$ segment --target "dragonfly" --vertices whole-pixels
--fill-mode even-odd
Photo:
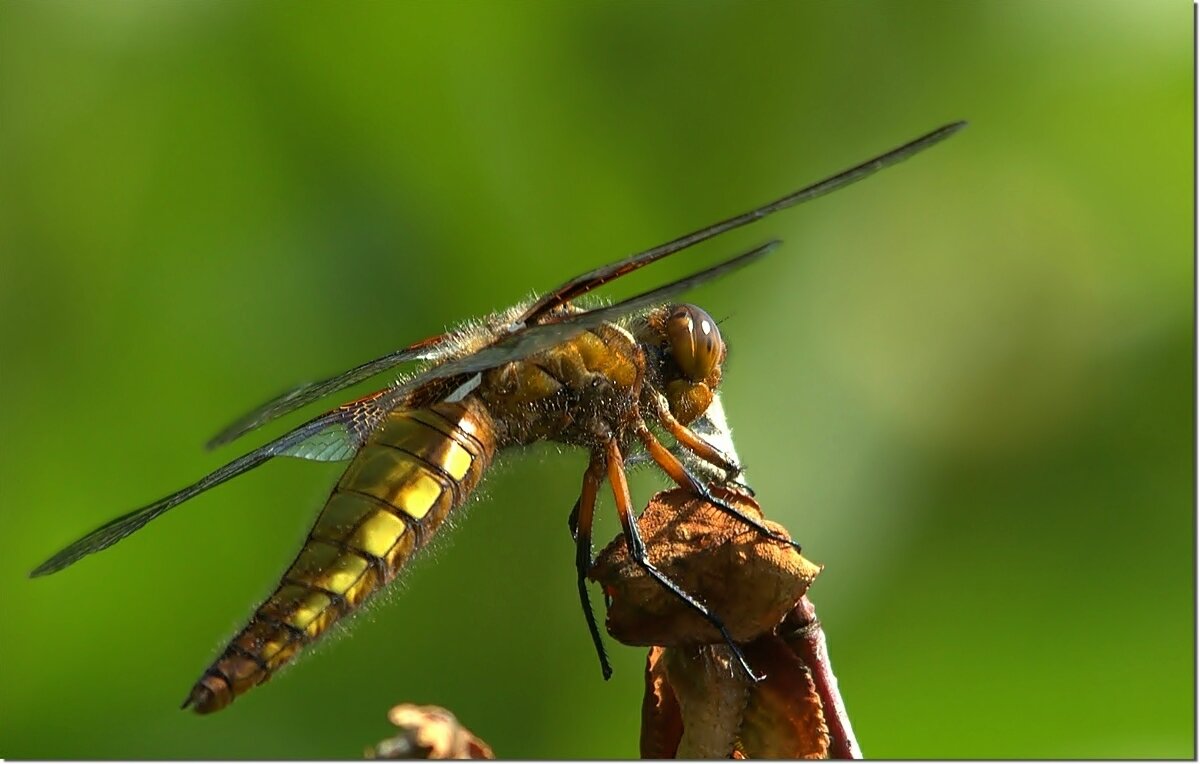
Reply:
[[[625,469],[631,459],[651,460],[672,481],[772,539],[775,532],[712,493],[715,485],[748,491],[732,451],[718,390],[727,349],[714,319],[700,307],[675,301],[682,293],[759,261],[780,242],[770,241],[658,287],[611,304],[585,305],[582,299],[601,286],[714,237],[847,186],[943,141],[966,125],[956,121],[844,171],[761,206],[580,275],[539,296],[364,363],[323,381],[302,384],[250,411],[217,434],[207,445],[220,447],[320,399],[404,365],[416,366],[382,389],[324,412],[164,498],[111,520],[61,550],[30,572],[33,577],[55,573],[120,541],[187,500],[278,457],[348,462],[295,558],[274,589],[193,686],[183,705],[201,714],[215,712],[280,671],[294,657],[390,583],[455,510],[467,502],[499,452],[546,440],[585,449],[590,456],[569,522],[574,541],[579,597],[604,678],[612,673],[588,597],[585,577],[592,563],[592,526],[597,497],[607,480],[623,533],[637,565],[721,632],[746,673],[754,675],[719,617],[651,564],[638,531]],[[671,436],[673,446],[663,445],[659,432]]]

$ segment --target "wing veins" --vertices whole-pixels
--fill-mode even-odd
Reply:
[[[405,383],[388,389],[380,395],[379,404],[385,411],[401,404],[413,390],[430,381],[479,372],[525,358],[553,347],[601,324],[667,301],[677,294],[746,266],[766,255],[779,244],[779,240],[772,240],[713,266],[609,306],[597,308],[568,316],[553,322],[527,326],[505,335],[471,355],[446,361],[423,372]]]
[[[863,179],[880,170],[897,163],[949,137],[963,128],[967,122],[962,121],[949,124],[844,171],[798,190],[767,204],[708,226],[665,243],[577,276],[536,300],[518,322],[518,326],[538,323],[557,307],[618,278],[668,256],[729,231],[756,221],[777,211],[815,199]],[[444,334],[421,341],[403,349],[372,360],[325,380],[296,386],[245,414],[208,441],[207,447],[211,449],[230,442],[263,425],[330,394],[363,381],[403,362],[431,358],[431,351],[443,344],[450,335]]]
[[[233,422],[208,441],[207,448],[212,449],[230,442],[263,425],[328,395],[363,381],[404,362],[428,358],[433,350],[443,344],[450,335],[442,334],[422,341],[359,365],[347,371],[324,380],[299,385],[257,407]]]
[[[293,455],[298,446],[334,425],[346,426],[350,440],[360,443],[385,413],[404,403],[414,390],[432,381],[478,372],[541,352],[600,324],[670,299],[674,295],[750,264],[772,250],[780,242],[771,241],[716,265],[612,305],[572,315],[552,323],[529,326],[502,337],[492,344],[469,356],[450,360],[428,369],[407,382],[386,389],[354,404],[344,406],[315,418],[280,437],[226,464],[192,484],[157,501],[113,519],[65,547],[33,570],[29,576],[39,577],[62,570],[88,555],[105,549],[132,534],[169,510],[201,493],[259,466],[275,456]]]
[[[756,221],[775,212],[831,193],[914,155],[963,129],[965,122],[951,123],[861,164],[754,209],[576,277],[535,302],[509,332],[473,354],[440,363],[363,401],[325,413],[206,475],[198,481],[155,502],[112,519],[56,553],[30,573],[32,578],[60,571],[88,555],[106,549],[187,500],[294,449],[331,425],[346,425],[348,437],[361,440],[381,415],[402,404],[418,387],[440,379],[479,372],[541,352],[598,325],[663,302],[680,293],[756,261],[780,244],[776,239],[706,269],[606,307],[589,310],[544,323],[535,323],[556,307],[632,271],[718,235]],[[208,442],[210,448],[227,443],[260,426],[331,393],[355,384],[406,361],[430,358],[434,349],[444,344],[450,335],[442,334],[365,363],[323,381],[297,386],[244,415]],[[358,415],[362,415],[356,430],[349,429]]]

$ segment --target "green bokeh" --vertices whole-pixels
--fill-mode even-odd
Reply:
[[[862,748],[873,757],[1193,757],[1192,6],[1186,2],[1004,2],[306,4],[165,2],[0,4],[0,593],[0,755],[8,757],[353,757],[389,732],[384,711],[398,701],[444,704],[507,757],[624,757],[636,755],[644,651],[614,646],[615,679],[601,682],[575,597],[567,521],[585,456],[546,448],[509,460],[445,542],[351,630],[215,717],[176,711],[191,683],[288,562],[338,468],[297,462],[276,463],[194,501],[116,548],[46,580],[23,578],[46,555],[108,517],[168,492],[222,462],[199,445],[232,416],[294,381],[335,371],[821,177],[955,118],[971,119],[969,131],[894,170],[638,274],[609,292],[627,295],[774,235],[787,243],[767,261],[694,294],[720,320],[732,347],[725,396],[741,453],[769,515],[785,524],[826,568],[813,591]],[[642,500],[660,483],[645,472],[634,481]],[[606,503],[601,539],[617,531]]]

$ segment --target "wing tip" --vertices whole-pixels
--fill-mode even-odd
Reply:
[[[238,439],[255,428],[254,417],[243,417],[228,425],[206,441],[204,445],[206,451],[211,451],[226,445]]]
[[[209,439],[204,445],[205,451],[212,451],[231,442],[237,438],[238,434],[231,434],[231,430],[224,430]]]
[[[915,147],[919,151],[941,142],[951,137],[966,128],[969,124],[968,120],[962,119],[945,124],[917,139],[896,152],[903,153],[903,148]]]
[[[53,557],[38,566],[28,573],[28,578],[33,579],[43,577],[51,574],[57,572],[62,569],[65,565],[57,563]]]

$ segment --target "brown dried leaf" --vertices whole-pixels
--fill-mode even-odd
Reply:
[[[665,648],[662,662],[667,682],[678,701],[683,722],[682,733],[675,756],[684,759],[728,758],[735,749],[739,729],[751,689],[750,679],[734,663],[728,647],[723,644]]]
[[[624,643],[654,645],[648,658],[640,747],[645,758],[829,758],[832,742],[818,682],[796,648],[779,636],[781,619],[792,612],[788,633],[803,625],[793,611],[820,570],[785,543],[773,541],[688,492],[677,490],[656,495],[638,521],[651,563],[720,617],[742,648],[753,670],[766,678],[755,684],[731,661],[731,653],[717,630],[634,564],[621,537],[602,551],[589,576],[603,585],[610,600],[606,625],[611,634]],[[721,497],[755,519],[763,518],[757,503],[743,495],[723,492]],[[774,531],[786,533],[779,525],[764,521]]]
[[[492,749],[459,723],[455,716],[445,709],[435,706],[418,706],[411,704],[399,704],[389,711],[388,718],[402,732],[394,737],[381,742],[375,748],[366,750],[366,758],[389,759],[495,759]]]
[[[656,494],[637,520],[651,563],[722,619],[735,641],[746,642],[773,629],[807,589],[821,569],[786,544],[772,540],[687,491],[679,489]],[[624,537],[618,537],[600,553],[588,577],[601,583],[611,600],[606,625],[613,637],[626,644],[667,646],[722,643],[723,639],[715,628],[644,572],[630,558]],[[751,498],[731,491],[719,491],[719,496],[748,515],[762,519],[761,509]],[[765,526],[785,535],[783,527],[766,520]]]
[[[647,692],[643,705],[641,757],[646,758],[796,758],[819,759],[829,757],[831,743],[822,704],[810,672],[786,642],[770,633],[743,647],[752,668],[766,678],[754,684],[732,662],[727,646],[692,646],[652,649],[647,666]]]
[[[752,688],[739,732],[737,749],[746,759],[823,759],[829,757],[830,737],[822,706],[811,672],[783,640],[773,635],[765,635],[745,647],[748,661],[766,677]]]
[[[679,703],[667,679],[663,661],[664,647],[651,647],[647,657],[640,740],[640,756],[644,759],[666,759],[675,757],[683,734],[683,722]]]

